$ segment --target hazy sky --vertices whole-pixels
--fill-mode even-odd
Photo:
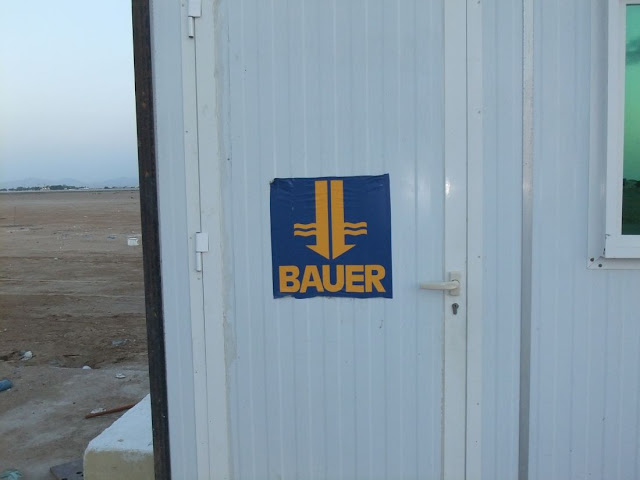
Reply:
[[[55,179],[69,177],[90,181],[125,176],[137,177],[137,164],[130,0],[109,0],[98,2],[83,0],[31,0],[27,2],[3,0],[0,4],[0,182],[32,177]]]
[[[640,5],[627,6],[627,53],[625,101],[625,137],[624,160],[624,178],[640,179]]]

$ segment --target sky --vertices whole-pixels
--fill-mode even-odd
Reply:
[[[110,0],[98,2],[83,0],[31,0],[25,3],[21,1],[0,1],[0,183],[31,177],[50,179],[72,178],[89,181],[96,181],[119,177],[137,177],[137,163],[131,13],[131,0]]]
[[[624,162],[624,178],[640,180],[640,5],[627,6],[627,20],[626,71],[625,104],[625,129]]]

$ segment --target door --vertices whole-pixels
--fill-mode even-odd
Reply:
[[[466,264],[466,5],[464,1],[355,2],[228,1],[218,5],[215,36],[195,35],[198,64],[215,61],[220,108],[218,132],[199,129],[200,144],[218,135],[223,174],[221,198],[211,194],[206,175],[212,161],[200,152],[203,228],[216,229],[207,223],[207,208],[223,205],[225,297],[224,339],[227,416],[218,425],[227,424],[228,434],[218,433],[218,442],[208,444],[213,458],[221,444],[229,451],[228,475],[232,478],[415,479],[465,478]],[[276,295],[272,235],[274,216],[272,190],[275,179],[306,181],[315,188],[316,224],[329,225],[318,212],[328,201],[357,202],[345,192],[352,178],[389,178],[391,295],[294,298],[301,295]],[[341,218],[341,259],[358,250],[359,234],[374,236],[361,225],[375,223],[376,210],[354,218]],[[328,245],[320,246],[320,226],[306,253],[320,262],[334,261]],[[210,79],[198,72],[198,99],[211,90]],[[460,291],[443,290],[451,272],[459,272]],[[204,289],[214,288],[205,264]],[[216,430],[216,411],[210,414],[211,429]],[[305,225],[302,221],[295,230],[304,237]],[[348,222],[354,222],[351,233],[343,233]]]

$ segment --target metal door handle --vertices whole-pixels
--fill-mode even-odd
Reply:
[[[421,289],[430,290],[444,290],[448,291],[455,290],[459,289],[460,285],[460,282],[456,280],[452,281],[442,282],[431,282],[419,284]]]
[[[429,282],[420,284],[420,289],[431,290],[436,290],[447,291],[449,295],[454,296],[460,295],[461,279],[461,272],[450,272],[449,276],[451,280],[440,282]]]

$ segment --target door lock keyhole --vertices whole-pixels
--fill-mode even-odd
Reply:
[[[453,303],[452,306],[452,311],[453,315],[457,315],[458,310],[459,306],[459,304],[457,303]]]

